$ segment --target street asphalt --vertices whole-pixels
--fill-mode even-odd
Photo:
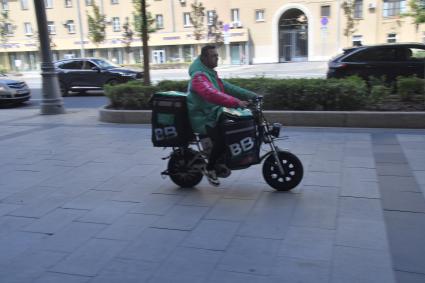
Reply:
[[[138,282],[283,283],[359,283],[414,283],[425,282],[425,130],[321,128],[283,128],[283,135],[288,138],[279,142],[280,147],[290,150],[303,161],[305,172],[304,179],[296,189],[286,193],[275,192],[262,180],[260,165],[233,172],[219,188],[211,187],[204,179],[197,188],[179,189],[168,179],[161,178],[160,172],[166,168],[167,149],[151,147],[149,125],[110,124],[98,122],[98,109],[68,109],[64,115],[40,115],[38,109],[0,109],[0,122],[0,283],[30,282],[41,283],[123,283]]]

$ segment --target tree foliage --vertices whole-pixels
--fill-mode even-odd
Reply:
[[[8,11],[4,11],[6,10],[0,12],[0,39],[3,44],[7,43],[8,39],[9,30],[8,25],[12,24],[11,23],[11,21],[9,18]]]
[[[133,37],[134,33],[130,25],[129,19],[130,18],[126,17],[126,20],[123,26],[122,42],[123,42],[125,51],[128,53],[130,52],[131,44],[133,40]]]
[[[414,20],[415,25],[416,24],[417,28],[420,24],[425,23],[425,1],[421,0],[410,0],[409,3],[410,12],[404,14],[403,16],[405,16],[412,17]]]
[[[355,0],[347,0],[343,2],[341,6],[343,10],[344,14],[346,18],[346,25],[344,28],[344,34],[347,38],[351,35],[357,30],[356,27],[357,22],[356,22],[354,18]]]
[[[204,29],[205,8],[202,3],[195,0],[193,4],[191,4],[190,20],[193,26],[193,34],[195,38],[195,40],[199,40],[203,37]]]
[[[224,40],[223,34],[222,29],[223,31],[223,22],[218,19],[218,16],[216,12],[214,12],[213,16],[212,21],[208,27],[208,37],[211,41],[217,45],[219,45],[223,44]]]
[[[134,20],[133,26],[134,24],[134,29],[138,37],[142,39],[143,37],[143,33],[142,31],[144,27],[142,17],[142,12],[141,14],[142,8],[142,1],[145,2],[146,8],[150,5],[146,5],[146,0],[134,0],[133,7],[134,5],[134,10],[133,14]],[[152,33],[156,31],[155,26],[154,28],[155,19],[153,18],[151,13],[147,11],[146,14],[147,29],[147,33]]]
[[[89,32],[88,36],[91,41],[96,45],[97,45],[105,40],[106,35],[105,31],[106,27],[106,16],[100,12],[98,5],[94,2],[92,6],[93,10],[93,15],[88,14],[87,12],[88,22],[88,26]]]

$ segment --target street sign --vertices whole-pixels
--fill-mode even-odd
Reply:
[[[327,17],[323,17],[322,16],[321,21],[322,26],[326,26],[328,23],[328,18]]]

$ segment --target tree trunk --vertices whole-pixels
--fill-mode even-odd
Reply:
[[[141,0],[141,6],[142,26],[142,33],[143,53],[144,73],[144,83],[145,85],[149,85],[151,84],[150,79],[149,58],[148,36],[147,16],[146,9],[146,0]]]

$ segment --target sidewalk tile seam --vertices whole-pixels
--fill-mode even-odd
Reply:
[[[396,212],[404,213],[419,214],[425,214],[425,212],[414,211],[400,210],[387,209],[383,209],[383,211]]]
[[[69,275],[79,277],[90,279],[95,277],[97,276],[91,276],[78,274],[66,273],[57,271],[47,270],[46,269],[46,273],[58,274]]]
[[[412,271],[405,270],[397,268],[394,268],[394,271],[406,272],[407,273],[422,275],[425,275],[425,273],[416,272]]]
[[[344,195],[340,195],[339,198],[345,198],[360,199],[364,199],[377,200],[382,198],[380,197],[375,197],[377,198],[372,197],[368,197],[356,196]]]

